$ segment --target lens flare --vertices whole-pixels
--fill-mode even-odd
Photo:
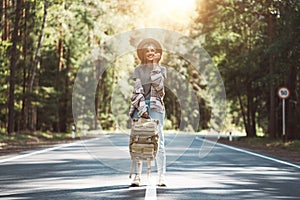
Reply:
[[[146,23],[149,25],[188,25],[189,22],[193,15],[195,11],[196,6],[195,4],[195,0],[167,0],[163,1],[159,0],[155,0],[150,2],[152,3],[146,2],[147,6],[149,9],[149,19]]]

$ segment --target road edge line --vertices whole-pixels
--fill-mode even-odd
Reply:
[[[218,143],[218,142],[214,144],[237,151],[248,154],[262,158],[276,162],[282,164],[294,167],[300,169],[300,165],[295,164],[285,161],[274,158],[264,155],[263,155],[249,151],[250,150],[239,149],[241,148],[234,147],[220,143]],[[202,138],[198,137],[197,139],[203,140]],[[208,140],[205,141],[211,143],[213,143]]]
[[[1,159],[0,160],[0,164],[1,164],[12,161],[23,158],[28,157],[34,155],[41,154],[46,152],[55,150],[67,147],[78,144],[84,142],[82,141],[76,141],[78,142],[74,142],[60,145],[56,145],[52,147],[50,147],[40,150],[33,150],[33,152],[17,155],[16,155],[12,157]]]

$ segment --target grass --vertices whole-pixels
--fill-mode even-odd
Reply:
[[[284,147],[298,152],[300,153],[300,140],[293,140],[295,141],[291,141],[284,143]]]
[[[71,137],[71,133],[59,133],[43,132],[34,132],[33,135],[40,138],[44,138],[48,140],[53,140],[66,139],[70,139]]]
[[[237,139],[251,145],[270,147],[268,148],[280,148],[295,151],[300,153],[300,140],[293,140],[284,142],[280,139],[273,139],[264,137],[260,137],[250,138],[249,138],[246,137]]]
[[[27,150],[31,150],[37,148],[55,144],[65,143],[70,141],[72,140],[71,135],[71,133],[61,133],[43,132],[37,131],[39,132],[32,132],[26,131],[28,132],[22,132],[10,134],[11,135],[1,133],[0,136],[0,156],[23,151]]]
[[[51,141],[58,140],[71,139],[71,133],[59,133],[45,132],[41,132],[37,131],[39,132],[27,133],[14,133],[10,135],[1,133],[3,134],[0,135],[0,141],[5,142],[20,142],[29,140],[33,140],[40,141],[40,140],[45,141]]]

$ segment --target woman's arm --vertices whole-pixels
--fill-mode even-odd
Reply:
[[[159,66],[155,66],[153,70],[151,72],[151,81],[152,81],[151,85],[155,91],[156,95],[154,96],[161,98],[163,97],[165,93],[164,92],[164,80],[166,76],[165,73],[166,71],[164,67]]]
[[[144,91],[142,86],[141,81],[138,77],[135,82],[135,86],[132,97],[131,98],[131,105],[129,113],[129,114],[132,118],[136,109],[138,110],[138,115],[141,117],[148,118],[149,116],[147,110],[147,105],[145,104]]]
[[[160,55],[161,54],[157,53],[154,55],[153,64],[153,69],[150,74],[152,83],[151,84],[156,91],[159,92],[163,91],[164,87],[164,80],[166,77],[166,72],[165,67],[162,67],[158,65],[158,61],[160,60]],[[162,95],[164,95],[163,93]]]

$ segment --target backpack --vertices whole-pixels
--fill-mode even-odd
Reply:
[[[147,171],[148,177],[149,177],[151,166],[151,161],[155,159],[157,154],[158,146],[158,137],[159,139],[158,130],[158,125],[159,121],[157,120],[151,119],[139,118],[137,119],[133,119],[130,137],[129,149],[132,162],[130,170],[130,173],[129,178],[131,178],[133,169],[136,161],[147,161],[148,163],[148,173]],[[140,167],[140,165],[137,166]]]

